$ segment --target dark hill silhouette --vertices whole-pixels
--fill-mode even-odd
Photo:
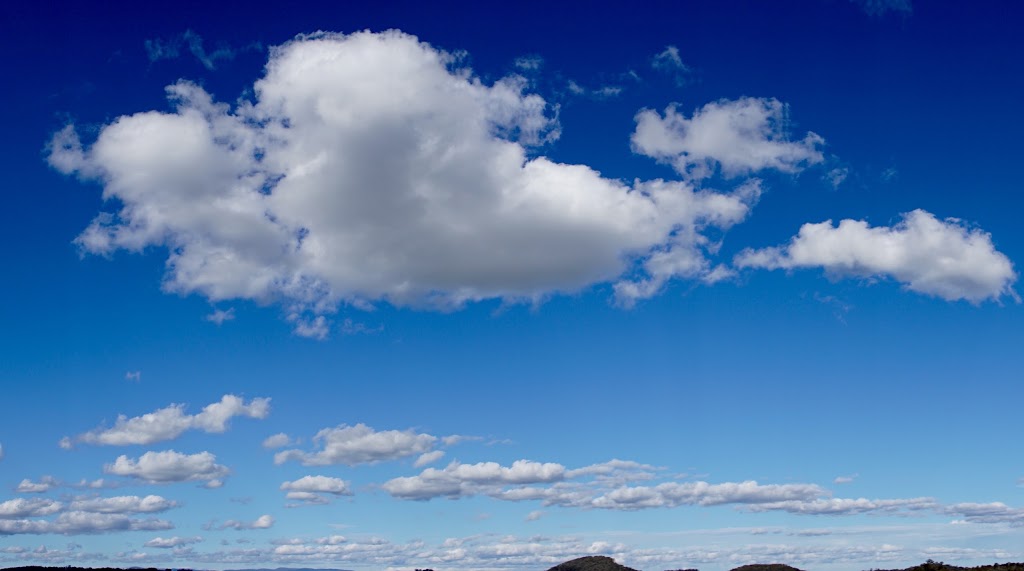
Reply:
[[[731,571],[802,571],[792,566],[781,564],[749,564],[751,565],[746,565],[732,569]]]
[[[612,558],[603,556],[589,556],[572,560],[558,565],[549,569],[548,571],[638,571],[636,570],[616,563]]]

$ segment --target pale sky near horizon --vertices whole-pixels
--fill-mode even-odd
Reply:
[[[582,555],[608,555],[633,568],[723,571],[750,562],[779,562],[821,571],[905,567],[931,558],[965,565],[1024,559],[1024,457],[1021,453],[1022,341],[1019,133],[1024,129],[1023,7],[1009,1],[805,0],[775,2],[691,0],[605,7],[581,2],[344,4],[188,3],[163,6],[14,2],[0,6],[0,43],[6,56],[3,240],[0,454],[0,565],[158,566],[215,569],[303,567],[357,570],[540,570]]]

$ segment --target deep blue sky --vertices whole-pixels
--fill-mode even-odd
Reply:
[[[697,567],[714,571],[768,558],[811,569],[893,567],[932,558],[968,563],[1024,559],[1024,466],[1020,452],[1022,310],[1015,290],[1024,237],[1019,229],[1019,133],[1024,132],[1021,9],[1015,2],[654,2],[606,7],[580,2],[327,4],[4,4],[0,9],[0,43],[5,57],[3,168],[7,175],[0,233],[3,403],[0,434],[0,564],[156,565],[212,568],[300,566],[353,569],[542,569],[580,554],[606,554],[639,569]],[[228,126],[182,168],[173,158],[197,146],[174,125],[218,119]],[[227,106],[218,111],[169,101],[165,89],[183,79]],[[665,252],[692,252],[699,269],[658,274],[653,260]],[[678,196],[728,199],[745,213],[725,223],[721,203],[671,210]],[[528,162],[477,171],[498,149],[520,149]],[[226,264],[230,256],[258,261],[273,283],[257,292],[258,275]],[[244,136],[259,142],[239,167],[222,152]],[[98,246],[81,237],[102,212],[99,228],[114,241]],[[644,138],[640,115],[645,109],[668,138]],[[253,236],[268,226],[286,241],[270,248]],[[400,66],[417,53],[428,59],[422,77]],[[656,282],[647,295],[623,296],[622,286]],[[751,113],[769,118],[752,131],[734,127]],[[589,166],[587,180],[555,178],[573,171],[567,165]],[[84,148],[61,151],[60,134],[77,136]],[[183,273],[190,254],[210,273]],[[128,242],[159,223],[165,226],[135,247]],[[511,80],[519,87],[506,100],[493,98]],[[800,227],[829,221],[814,238]],[[653,179],[668,181],[667,195],[653,192]],[[253,202],[256,215],[227,219]],[[761,194],[736,193],[757,179]],[[524,124],[543,122],[533,142]],[[247,188],[254,171],[267,185]]]

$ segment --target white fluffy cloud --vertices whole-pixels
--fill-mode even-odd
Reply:
[[[280,464],[294,459],[305,465],[314,466],[341,464],[352,465],[385,461],[421,454],[431,449],[439,439],[434,436],[423,433],[417,433],[411,429],[403,431],[396,430],[378,431],[361,423],[353,426],[344,425],[320,430],[313,438],[313,442],[319,449],[313,452],[292,449],[279,452],[274,456],[275,463]]]
[[[51,476],[43,476],[37,483],[29,479],[23,479],[14,490],[17,493],[45,493],[56,487],[63,485],[59,480]]]
[[[710,484],[706,482],[668,482],[653,486],[620,487],[593,499],[591,503],[593,507],[606,509],[631,510],[659,507],[675,507],[685,505],[709,506],[727,504],[742,504],[753,505],[784,501],[807,501],[820,497],[826,491],[814,484],[779,484],[762,485],[753,480],[739,483],[728,482],[717,484]]]
[[[301,502],[305,504],[326,504],[331,502],[331,496],[352,496],[348,481],[337,478],[318,475],[316,476],[305,476],[294,481],[281,483],[280,489],[287,492],[287,499]]]
[[[144,445],[174,439],[187,430],[201,430],[208,433],[222,433],[227,430],[230,419],[237,416],[261,419],[266,418],[270,411],[269,398],[255,398],[247,403],[240,397],[228,394],[223,396],[221,400],[206,406],[200,413],[191,416],[185,413],[184,405],[176,404],[139,416],[130,418],[120,414],[112,428],[98,428],[72,438],[65,438],[61,444],[61,448],[70,448],[74,442],[98,445]]]
[[[915,210],[904,215],[901,221],[890,227],[880,226],[872,227],[867,222],[847,219],[834,226],[831,221],[804,224],[797,235],[785,246],[743,251],[734,259],[737,267],[773,269],[822,268],[831,275],[867,278],[889,277],[901,283],[906,289],[952,301],[961,299],[976,303],[989,299],[997,300],[1005,295],[1016,296],[1012,288],[1017,276],[1009,259],[996,249],[989,234],[955,219],[940,220],[924,210]]]
[[[417,468],[431,464],[441,459],[445,454],[445,452],[441,450],[431,450],[433,451],[426,452],[420,455],[414,463],[413,466]]]
[[[294,441],[285,433],[277,433],[266,438],[262,443],[263,448],[272,449],[293,445]]]
[[[686,182],[638,181],[628,184],[605,178],[589,166],[562,164],[528,153],[527,148],[558,135],[543,98],[524,92],[526,81],[515,75],[487,84],[459,65],[459,59],[399,32],[304,36],[272,50],[265,76],[254,85],[255,101],[230,109],[193,84],[182,82],[167,89],[178,109],[170,113],[152,111],[121,117],[103,128],[94,144],[83,146],[72,126],[54,135],[48,160],[57,170],[100,181],[115,210],[98,215],[76,241],[85,252],[100,254],[158,246],[168,249],[166,291],[201,294],[214,301],[236,298],[281,302],[298,334],[323,337],[329,325],[324,316],[342,302],[364,307],[375,302],[449,308],[480,299],[532,300],[614,281],[652,254],[678,253],[657,264],[672,276],[699,277],[710,270],[702,260],[707,227],[726,228],[744,219],[756,194],[705,192]],[[646,133],[656,117],[641,114],[636,146],[660,157],[698,150],[702,161],[715,159],[730,172],[771,167],[789,171],[818,157],[815,137],[792,143],[780,139],[781,105],[774,101],[746,100],[713,104],[693,121],[705,134],[722,125],[726,131],[694,147],[691,136],[665,150],[650,143]],[[721,113],[740,118],[733,122],[713,123]],[[677,137],[671,114],[662,130]]]
[[[767,169],[795,173],[809,165],[822,162],[823,156],[819,148],[825,141],[819,136],[809,131],[802,140],[792,141],[787,136],[786,107],[777,100],[745,97],[734,101],[725,100],[710,103],[698,109],[689,120],[673,106],[667,108],[663,116],[653,110],[643,110],[636,117],[637,125],[632,137],[633,148],[637,152],[669,164],[682,175],[699,180],[710,176],[719,171],[726,176],[740,176]]]
[[[174,525],[167,521],[153,518],[145,519],[135,519],[123,514],[99,513],[76,511],[60,513],[55,520],[26,519],[0,520],[0,535],[33,534],[62,534],[67,535],[94,534],[125,531],[137,531],[144,530],[153,531],[173,529]]]
[[[104,465],[104,473],[134,478],[151,483],[165,483],[189,481],[216,481],[230,473],[227,467],[217,464],[215,455],[209,452],[202,452],[189,455],[172,450],[158,452],[148,451],[136,460],[123,455],[119,456],[114,463]]]
[[[464,464],[453,462],[443,469],[428,468],[416,476],[395,478],[382,485],[383,489],[393,496],[406,499],[423,500],[441,496],[455,498],[472,495],[507,485],[518,485],[555,482],[564,479],[567,469],[559,463],[542,463],[525,460],[517,460],[510,467],[505,467],[495,462],[486,462],[475,464]]]
[[[259,516],[256,520],[250,521],[228,520],[218,525],[213,525],[209,527],[212,529],[224,529],[245,530],[268,529],[274,525],[275,520],[271,515],[266,514]]]
[[[199,543],[203,541],[203,537],[181,537],[176,536],[168,538],[157,537],[144,543],[144,547],[166,549],[175,548]]]
[[[69,510],[98,513],[159,513],[178,506],[177,502],[155,495],[149,495],[144,497],[136,496],[123,496],[100,498],[83,498],[72,501],[69,506]]]
[[[53,500],[38,498],[29,499],[21,498],[11,499],[0,503],[0,519],[32,517],[51,515],[64,509],[64,504]]]

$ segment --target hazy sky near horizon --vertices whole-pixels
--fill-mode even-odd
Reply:
[[[466,570],[543,569],[579,555],[605,554],[638,569],[726,570],[744,563],[778,561],[810,569],[891,568],[933,559],[968,564],[1024,559],[1024,469],[1020,424],[1022,320],[1019,142],[1024,123],[1023,7],[1015,3],[888,0],[692,1],[599,7],[582,3],[417,3],[301,5],[187,2],[173,6],[5,3],[0,9],[0,40],[6,57],[3,236],[0,452],[0,566],[35,564],[224,568],[281,567]]]

